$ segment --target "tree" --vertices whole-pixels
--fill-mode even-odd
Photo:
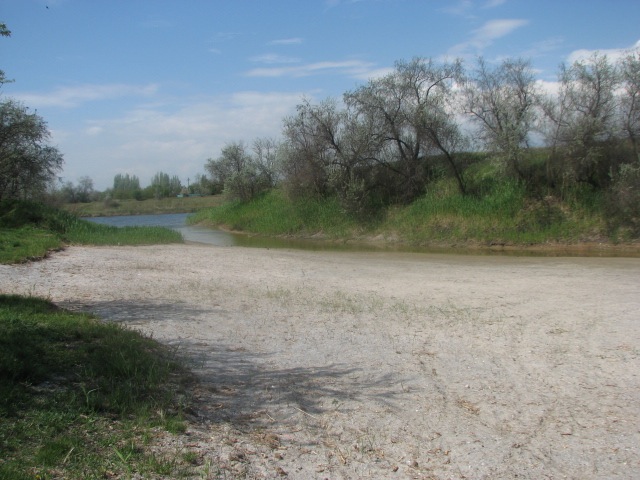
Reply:
[[[61,170],[63,162],[63,156],[57,149],[48,145],[50,134],[45,121],[35,113],[30,113],[28,109],[14,100],[7,100],[0,103],[0,200],[8,198],[32,198],[43,194],[47,189],[47,185],[56,178],[56,174]]]
[[[182,185],[178,176],[174,176],[170,177],[167,173],[159,172],[153,177],[151,184],[151,190],[156,198],[164,198],[179,195],[182,190]]]
[[[328,169],[333,162],[333,157],[336,150],[336,132],[339,114],[335,102],[328,100],[317,106],[311,104],[306,98],[302,103],[297,106],[295,115],[285,118],[283,132],[285,139],[282,168],[286,181],[286,187],[291,195],[295,196],[316,195],[325,195],[329,190],[328,184],[329,180]]]
[[[189,193],[201,195],[207,195],[212,193],[212,187],[211,182],[206,175],[200,174],[196,174],[194,181],[189,184]]]
[[[409,62],[397,62],[394,72],[344,95],[345,103],[370,131],[371,138],[378,144],[377,153],[374,160],[400,179],[397,195],[402,204],[410,202],[423,193],[427,178],[429,156],[436,152],[444,154],[461,191],[465,191],[464,182],[456,158],[456,149],[462,145],[462,136],[454,120],[448,99],[452,96],[453,87],[462,77],[462,64],[458,61],[438,65],[430,59],[416,58]]]
[[[114,199],[141,199],[141,192],[140,183],[138,177],[134,175],[129,175],[128,173],[124,175],[120,174],[115,175],[113,185],[112,195]]]
[[[92,198],[94,194],[94,184],[92,179],[87,176],[82,176],[78,181],[76,189],[77,201],[84,203],[91,202]]]
[[[208,160],[205,167],[211,176],[212,183],[224,189],[225,194],[231,198],[247,202],[266,189],[272,186],[263,166],[258,161],[248,150],[243,142],[235,142],[227,145],[222,149],[220,157]]]
[[[11,34],[11,32],[7,27],[5,23],[0,23],[0,36],[9,37]],[[4,83],[8,83],[11,81],[7,79],[3,70],[0,70],[0,85],[1,87]]]
[[[529,146],[529,139],[536,117],[535,111],[538,93],[536,89],[535,78],[529,61],[520,59],[508,59],[491,69],[484,59],[480,57],[474,74],[467,80],[464,90],[464,111],[469,114],[478,128],[479,138],[484,148],[498,154],[504,171],[508,174],[522,180],[526,177],[522,165],[524,153]]]
[[[621,74],[624,87],[621,104],[622,130],[630,141],[633,148],[636,160],[640,163],[640,153],[639,149],[640,135],[640,50],[628,54],[623,60],[621,67]]]
[[[278,154],[280,150],[280,145],[274,138],[257,138],[253,144],[253,148],[254,158],[261,173],[264,177],[269,186],[274,186],[277,182],[278,160]]]
[[[555,169],[562,175],[564,181],[587,183],[595,187],[603,187],[610,179],[610,171],[614,166],[617,155],[610,155],[612,147],[616,147],[619,125],[619,110],[616,92],[621,83],[618,68],[604,55],[596,53],[588,59],[576,61],[570,66],[562,65],[560,73],[560,91],[557,98],[548,98],[543,105],[550,127],[547,132],[548,140],[553,152],[552,160],[556,163]]]

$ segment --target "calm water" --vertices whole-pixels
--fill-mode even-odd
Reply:
[[[181,214],[168,214],[124,216],[100,217],[87,218],[87,220],[102,224],[119,227],[134,226],[157,226],[164,227],[179,231],[183,236],[185,241],[216,245],[217,246],[232,246],[237,244],[235,236],[219,230],[210,228],[186,225],[187,213]]]

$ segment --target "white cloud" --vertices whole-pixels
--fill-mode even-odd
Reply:
[[[632,46],[628,48],[614,49],[608,49],[592,50],[582,49],[571,52],[567,59],[567,63],[571,64],[577,61],[585,61],[592,57],[596,53],[607,56],[611,62],[616,62],[634,50],[640,50],[640,39]]]
[[[452,56],[466,54],[471,49],[476,51],[481,51],[494,43],[498,39],[508,35],[514,31],[528,24],[528,21],[523,19],[495,19],[487,22],[481,27],[472,32],[472,37],[467,41],[453,47],[449,50],[448,54]]]
[[[147,97],[155,94],[159,88],[157,84],[151,84],[143,86],[139,86],[122,84],[110,84],[106,85],[81,85],[70,87],[62,87],[58,88],[52,92],[43,94],[37,93],[17,93],[12,96],[22,101],[33,108],[46,107],[62,107],[67,108],[76,107],[86,102],[106,100],[130,96],[142,96]]]
[[[560,82],[558,81],[536,80],[536,86],[540,92],[546,95],[553,96],[557,96],[560,91]]]
[[[441,9],[444,13],[453,15],[466,16],[472,10],[473,6],[473,2],[470,0],[461,0],[453,4],[450,1],[448,6]]]
[[[491,8],[495,8],[506,3],[506,0],[488,0],[483,7],[484,8],[488,9]]]
[[[250,142],[259,137],[280,137],[283,118],[293,113],[303,97],[303,92],[289,93],[244,91],[227,96],[194,100],[177,108],[158,104],[140,106],[127,112],[118,118],[91,120],[76,130],[57,130],[52,132],[54,141],[65,154],[64,178],[73,179],[88,174],[100,190],[110,187],[114,176],[118,173],[136,174],[143,185],[148,185],[153,175],[159,171],[177,175],[184,181],[198,173],[203,173],[206,160],[219,154],[222,147],[229,142],[239,140]]]
[[[374,63],[357,60],[335,61],[329,61],[312,63],[303,65],[253,69],[245,74],[250,77],[302,77],[321,74],[344,74],[356,78],[360,78],[374,71]]]
[[[296,58],[290,57],[285,56],[273,53],[269,53],[261,55],[252,57],[251,56],[250,61],[258,63],[273,64],[294,63],[298,63],[300,60]]]
[[[298,37],[294,37],[296,38],[290,38],[280,39],[274,40],[268,43],[270,45],[288,45],[299,44],[303,43],[303,39]]]

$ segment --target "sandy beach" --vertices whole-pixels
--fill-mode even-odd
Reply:
[[[432,478],[437,479],[627,479],[640,478],[640,258],[591,258],[329,252],[189,245],[136,247],[71,247],[40,262],[0,267],[0,291],[45,296],[64,308],[92,312],[108,321],[121,322],[176,348],[200,380],[192,392],[188,432],[180,437],[162,433],[153,448],[170,455],[187,448],[200,454],[193,478],[386,479]]]

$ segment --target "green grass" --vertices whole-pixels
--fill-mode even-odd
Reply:
[[[181,234],[175,231],[159,227],[132,227],[120,228],[97,224],[81,219],[71,213],[35,203],[10,201],[0,203],[0,263],[15,263],[44,257],[49,251],[62,248],[66,244],[105,245],[132,245],[174,243],[183,241]]]
[[[523,186],[513,182],[498,183],[487,194],[462,196],[456,190],[451,181],[442,181],[433,185],[428,193],[408,207],[390,210],[383,228],[395,232],[409,243],[417,245],[440,244],[500,244],[527,245],[551,242],[564,242],[575,243],[600,238],[604,228],[602,217],[594,205],[579,202],[580,196],[568,201],[551,197],[536,199],[529,197]]]
[[[181,412],[184,405],[183,380],[187,377],[172,353],[156,342],[117,325],[102,323],[88,315],[67,312],[42,299],[0,295],[0,479],[67,478],[125,478],[135,473],[147,478],[162,474],[178,479],[186,470],[187,464],[179,459],[165,458],[149,453],[144,447],[153,437],[156,427],[177,433],[184,429]]]
[[[356,230],[362,227],[354,220],[345,214],[336,199],[316,199],[310,198],[291,203],[281,190],[273,190],[248,203],[235,202],[225,203],[213,208],[202,210],[189,217],[189,223],[198,223],[203,222],[218,225],[222,225],[232,230],[245,231],[261,235],[273,236],[279,235],[304,236],[318,234],[331,238],[337,238],[349,236]]]
[[[385,238],[392,242],[415,246],[471,246],[501,244],[520,246],[548,243],[578,243],[606,238],[601,195],[587,190],[567,192],[564,199],[553,197],[536,198],[531,196],[523,185],[516,182],[495,180],[495,173],[490,167],[484,166],[476,171],[473,178],[475,194],[461,195],[452,179],[444,179],[430,184],[427,193],[410,205],[390,207],[380,215],[364,221],[358,221],[345,213],[336,198],[289,201],[281,190],[274,190],[249,203],[229,203],[199,212],[189,218],[192,223],[204,222],[250,233],[272,236],[311,236],[317,234],[336,240],[349,240],[369,237]]]

